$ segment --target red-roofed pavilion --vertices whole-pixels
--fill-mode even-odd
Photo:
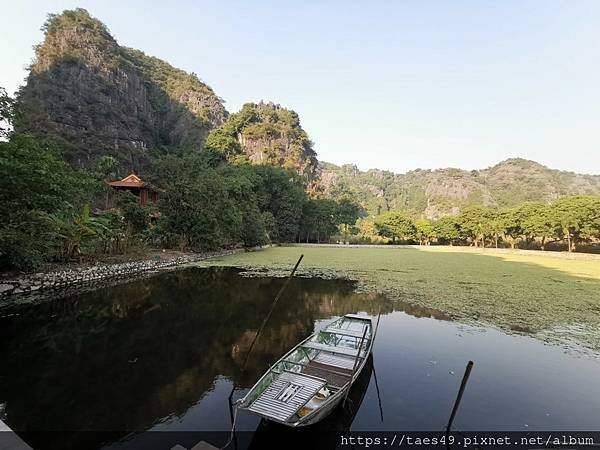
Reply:
[[[158,192],[149,184],[143,181],[136,175],[132,173],[123,179],[118,181],[108,182],[108,184],[116,190],[127,190],[131,192],[139,198],[139,202],[141,206],[146,206],[148,202],[156,202],[158,198]]]

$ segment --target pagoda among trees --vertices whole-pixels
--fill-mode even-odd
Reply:
[[[139,198],[139,204],[143,207],[150,203],[155,203],[158,199],[158,190],[148,183],[143,181],[135,174],[132,173],[122,179],[117,181],[107,182],[113,188],[115,192],[128,191],[135,195]],[[112,200],[111,203],[115,203]]]

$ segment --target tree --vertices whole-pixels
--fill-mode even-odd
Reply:
[[[508,208],[500,210],[499,217],[504,229],[504,234],[509,242],[512,249],[514,249],[519,238],[523,235],[522,222],[523,218],[522,211],[517,207],[513,208]]]
[[[139,234],[146,230],[149,224],[150,218],[149,216],[150,212],[150,207],[142,207],[139,203],[139,198],[130,192],[126,191],[121,193],[118,200],[118,205],[121,211],[124,221],[127,226],[128,235],[131,237]]]
[[[439,219],[434,222],[433,226],[438,242],[445,244],[453,245],[460,237],[460,225],[457,217],[453,216],[447,216]]]
[[[549,204],[529,202],[519,206],[522,213],[521,222],[521,228],[523,233],[528,241],[539,238],[541,245],[541,251],[545,250],[545,246],[548,240],[560,233],[560,228],[558,218],[554,209]]]
[[[14,99],[9,96],[4,88],[0,86],[0,139],[7,138],[9,135],[11,130],[11,126],[14,116]]]
[[[401,239],[412,239],[415,235],[415,226],[411,218],[399,211],[390,211],[377,217],[375,223],[377,231],[380,236],[391,238],[393,243],[395,243],[396,238]]]
[[[483,224],[484,232],[484,247],[485,245],[485,237],[489,237],[493,239],[495,248],[498,248],[498,243],[500,237],[505,231],[504,221],[502,215],[498,210],[490,208],[486,210],[485,215],[484,226]]]
[[[242,149],[234,133],[229,132],[225,129],[221,128],[217,128],[209,133],[205,143],[205,150],[211,150],[216,151],[223,155],[224,157],[229,159],[241,154],[242,153]]]
[[[56,243],[55,258],[62,262],[67,262],[82,256],[82,248],[87,244],[91,243],[94,238],[101,234],[100,229],[106,226],[101,222],[96,220],[90,216],[90,210],[89,205],[84,205],[81,211],[63,211],[49,215],[54,227],[55,238]]]
[[[328,199],[307,199],[303,206],[301,223],[299,235],[305,236],[306,243],[313,235],[318,243],[322,237],[329,236],[336,232],[339,222],[338,209],[338,205],[334,200]]]
[[[430,245],[431,240],[435,239],[436,235],[436,231],[431,221],[427,219],[420,219],[414,222],[415,228],[415,236],[419,241],[419,245]]]
[[[303,205],[298,240],[304,238],[306,243],[308,243],[310,238],[315,232],[318,222],[318,217],[319,211],[317,203],[312,199],[308,199]]]
[[[270,211],[275,221],[275,226],[270,240],[281,242],[294,242],[297,238],[300,226],[303,205],[307,197],[301,177],[293,170],[264,165],[252,166],[247,165],[247,170],[251,170],[256,176],[256,183],[254,187],[257,197],[258,206],[261,211]]]
[[[567,242],[569,252],[576,251],[577,244],[583,240],[587,240],[597,236],[600,232],[600,198],[589,196],[574,196],[562,198],[556,201],[553,206],[562,235]]]
[[[479,241],[485,248],[485,238],[490,229],[489,225],[490,217],[489,209],[481,206],[472,206],[464,209],[459,216],[459,221],[461,229],[466,233],[473,243],[474,247],[478,247]]]
[[[216,168],[211,167],[199,154],[191,154],[184,157],[166,156],[157,161],[155,175],[163,184],[164,191],[159,200],[161,215],[154,232],[161,243],[168,247],[176,246],[183,250],[209,250],[232,245],[238,242],[242,221],[242,215],[240,210],[232,199],[228,187]]]
[[[52,256],[57,237],[55,224],[50,215],[66,214],[79,210],[98,190],[98,185],[93,178],[84,172],[72,170],[62,159],[61,148],[51,140],[38,138],[25,134],[13,133],[8,142],[0,142],[0,214],[2,218],[0,225],[0,266],[29,270],[34,269]]]
[[[360,206],[349,198],[342,198],[338,203],[337,214],[339,223],[342,225],[344,234],[344,240],[346,241],[350,226],[354,225],[356,221],[364,212]]]

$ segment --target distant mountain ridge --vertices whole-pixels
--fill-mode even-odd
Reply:
[[[321,185],[325,195],[334,198],[349,196],[360,203],[371,215],[395,209],[405,210],[415,216],[434,218],[458,213],[462,207],[475,204],[488,206],[507,207],[527,201],[549,202],[565,195],[600,195],[600,175],[587,175],[551,169],[533,161],[513,157],[486,169],[470,171],[452,168],[429,170],[416,170],[401,174],[376,169],[361,171],[354,165],[337,166],[332,163],[320,162]]]

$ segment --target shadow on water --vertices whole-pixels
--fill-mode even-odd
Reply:
[[[32,305],[14,306],[0,310],[0,418],[37,449],[170,448],[178,442],[189,448],[202,439],[222,446],[231,428],[227,399],[233,384],[241,396],[275,360],[297,343],[335,317],[352,312],[383,313],[373,353],[385,416],[382,421],[374,384],[367,378],[350,414],[341,409],[320,425],[326,430],[441,430],[446,424],[466,360],[477,362],[454,425],[459,430],[540,430],[597,429],[600,404],[600,359],[596,356],[574,356],[530,337],[508,335],[494,328],[465,326],[451,321],[437,311],[387,300],[383,295],[357,293],[352,281],[299,278],[293,279],[256,344],[245,372],[241,372],[244,356],[284,279],[242,277],[236,268],[190,268]],[[307,442],[312,436],[303,430],[289,430],[260,423],[254,414],[238,414],[240,450],[249,444],[258,449],[280,432],[292,437],[285,439],[320,448],[332,444],[332,433],[310,433],[320,438],[318,445]],[[161,447],[147,445],[163,442]]]
[[[5,310],[1,319],[2,339],[0,346],[0,404],[4,404],[5,421],[16,431],[109,430],[144,431],[165,417],[181,415],[210,392],[216,379],[223,376],[242,388],[249,388],[264,370],[290,348],[312,332],[317,321],[350,312],[365,311],[371,313],[392,311],[392,304],[379,294],[354,294],[354,284],[344,281],[293,279],[256,345],[245,372],[241,371],[244,356],[255,332],[271,305],[272,299],[284,280],[276,278],[247,278],[238,276],[235,269],[218,268],[206,269],[191,268],[55,301]],[[62,448],[66,442],[57,442],[56,448]],[[53,447],[52,442],[44,442],[42,446]]]

